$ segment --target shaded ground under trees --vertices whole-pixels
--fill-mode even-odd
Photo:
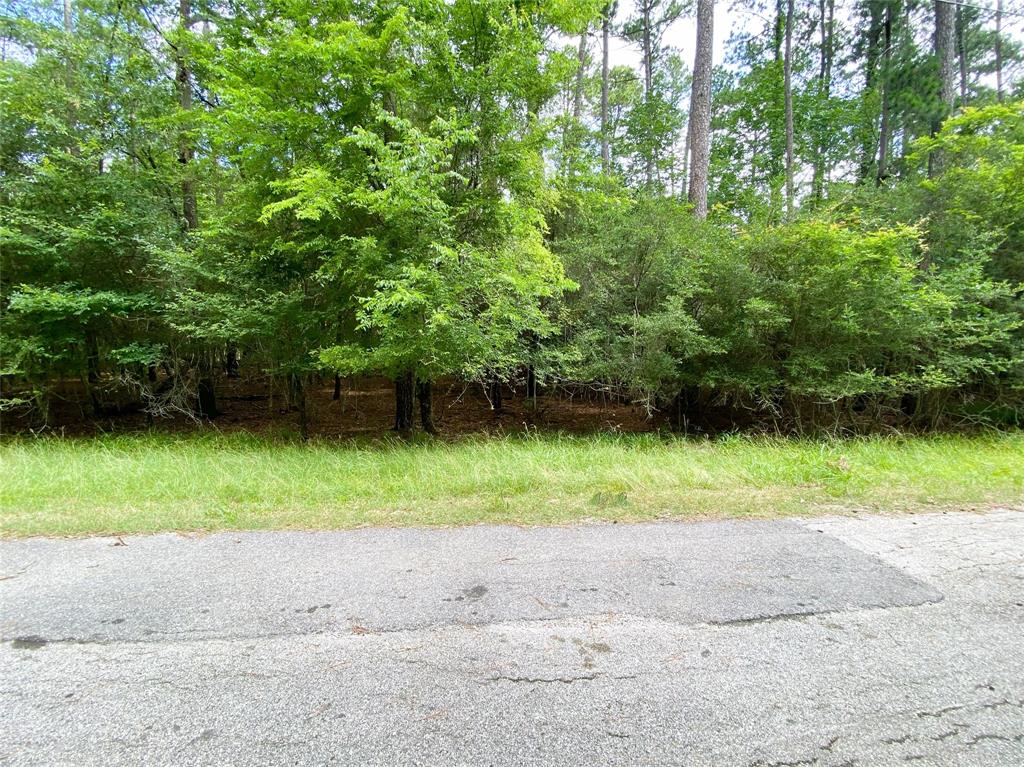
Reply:
[[[298,405],[283,384],[260,377],[243,377],[218,380],[216,396],[218,414],[215,418],[198,420],[180,413],[152,419],[143,409],[143,404],[126,389],[110,385],[102,396],[101,415],[94,416],[79,381],[65,381],[58,385],[50,407],[50,426],[40,424],[29,412],[4,414],[4,433],[28,432],[85,435],[115,431],[136,431],[151,428],[176,431],[210,427],[229,432],[243,430],[264,434],[300,432]],[[485,432],[520,432],[534,429],[586,433],[601,431],[648,432],[668,424],[665,416],[648,416],[644,409],[594,390],[579,388],[542,389],[534,399],[526,397],[526,386],[502,386],[501,410],[495,411],[483,386],[448,380],[433,385],[433,415],[439,434],[447,436]],[[328,376],[313,376],[304,389],[310,437],[379,437],[394,429],[395,405],[395,383],[383,378],[342,378],[338,399],[334,399],[335,380]],[[727,428],[728,420],[720,413],[701,428]],[[417,406],[413,420],[416,431],[420,431],[420,414]]]
[[[1011,409],[951,407],[940,422],[912,411],[917,403],[905,400],[802,403],[772,412],[764,403],[727,401],[708,391],[689,390],[660,410],[649,412],[644,406],[596,386],[566,385],[537,387],[535,396],[528,396],[527,382],[485,385],[446,379],[432,385],[432,418],[436,434],[447,439],[476,434],[510,434],[532,432],[563,432],[572,434],[669,432],[711,436],[736,431],[790,434],[842,434],[929,430],[938,427],[963,430],[978,426],[1019,426],[1019,415]],[[81,381],[61,381],[54,386],[46,424],[38,420],[38,410],[9,411],[3,415],[3,435],[53,434],[74,436],[147,431],[186,432],[212,429],[229,433],[242,431],[269,436],[301,436],[304,428],[308,438],[379,438],[395,431],[396,383],[384,378],[356,377],[335,379],[328,375],[312,375],[305,379],[299,397],[289,382],[246,374],[216,378],[216,416],[208,418],[169,409],[155,418],[135,392],[110,378],[94,384],[88,394]],[[403,435],[423,432],[417,397],[410,427]]]

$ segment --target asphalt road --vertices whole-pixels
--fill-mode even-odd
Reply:
[[[482,526],[448,531],[399,530],[0,541],[0,764],[23,765],[745,765],[1024,765],[1024,512],[1004,513],[845,517],[792,521],[588,526],[538,529]]]

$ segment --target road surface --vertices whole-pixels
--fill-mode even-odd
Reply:
[[[321,533],[282,532],[0,541],[0,712],[0,765],[570,765],[985,765],[1024,765],[1024,512],[998,511],[985,514],[835,517],[799,520],[599,525],[533,529],[481,526],[452,530],[367,530]]]

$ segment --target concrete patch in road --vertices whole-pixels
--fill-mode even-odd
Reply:
[[[551,620],[613,614],[685,624],[730,624],[836,611],[922,604],[942,599],[940,592],[873,556],[802,525],[784,521],[594,525],[558,528],[475,527],[451,530],[392,529],[327,532],[226,533],[194,537],[171,535],[68,540],[31,539],[1,542],[4,569],[22,573],[0,584],[4,636],[29,649],[53,641],[95,642],[262,637],[293,634],[394,632],[444,626]]]

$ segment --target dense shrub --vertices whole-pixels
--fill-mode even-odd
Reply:
[[[558,250],[581,289],[567,300],[565,343],[575,363],[567,377],[612,389],[651,407],[686,407],[718,400],[753,406],[766,415],[789,415],[798,418],[879,413],[878,405],[902,406],[905,416],[933,417],[950,403],[951,393],[1013,404],[1021,390],[1022,348],[1020,301],[1011,285],[990,276],[988,253],[963,254],[959,262],[940,267],[931,262],[923,230],[904,224],[874,227],[836,221],[810,220],[774,226],[727,226],[696,221],[671,200],[595,198],[578,217],[576,230],[559,241]]]

